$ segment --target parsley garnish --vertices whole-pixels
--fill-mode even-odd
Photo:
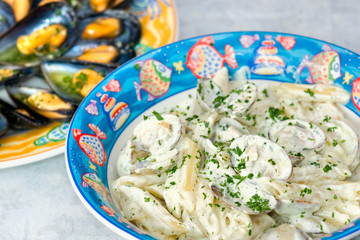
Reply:
[[[306,93],[308,93],[311,97],[315,97],[314,96],[315,93],[309,89],[303,91]]]
[[[157,119],[158,120],[160,121],[164,119],[161,115],[162,114],[157,113],[159,112],[154,111],[152,112],[153,114]]]
[[[269,200],[267,199],[263,199],[257,194],[256,194],[252,196],[248,202],[246,202],[246,206],[247,206],[252,210],[258,212],[263,212],[271,210],[269,206]]]

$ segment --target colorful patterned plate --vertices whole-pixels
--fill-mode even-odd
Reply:
[[[66,145],[66,162],[69,176],[76,192],[86,207],[102,222],[120,235],[129,239],[154,239],[139,230],[123,218],[112,202],[109,191],[109,184],[116,179],[116,160],[121,148],[126,140],[131,136],[131,129],[140,118],[142,113],[150,113],[153,106],[158,111],[162,111],[164,107],[174,106],[187,96],[186,91],[195,87],[197,83],[197,77],[212,75],[223,66],[227,67],[231,76],[242,66],[248,66],[251,72],[251,78],[295,83],[320,84],[326,83],[341,86],[351,94],[351,100],[346,105],[356,117],[360,116],[360,56],[350,51],[332,44],[310,38],[282,33],[262,32],[236,32],[217,34],[189,39],[168,45],[145,54],[127,63],[112,73],[88,95],[76,112],[69,128],[69,134]],[[328,235],[325,239],[352,238],[360,229],[360,219],[348,224],[345,228]],[[121,86],[121,91],[105,91],[114,83]]]
[[[68,128],[68,124],[54,123],[40,129],[23,132],[10,136],[0,138],[0,169],[24,164],[37,161],[63,153],[64,150],[65,140]],[[140,55],[155,48],[174,42],[177,38],[177,19],[175,6],[173,0],[133,0],[131,4],[130,10],[138,15],[142,26],[142,38],[136,48],[137,55]]]

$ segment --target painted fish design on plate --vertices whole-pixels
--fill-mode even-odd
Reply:
[[[351,98],[354,105],[358,110],[359,112],[360,110],[360,77],[353,81],[352,85]]]
[[[109,124],[112,130],[115,131],[119,130],[121,126],[122,126],[129,116],[130,114],[130,108],[127,104],[123,102],[119,102],[113,97],[109,97],[109,95],[108,94],[104,94],[98,93],[97,95],[100,99],[100,103],[103,107],[104,112],[107,118]]]
[[[85,173],[81,175],[82,181],[81,183],[82,187],[86,187],[85,188],[90,186],[93,190],[106,200],[106,201],[111,202],[111,198],[108,192],[108,190],[101,181],[99,177],[94,173]]]
[[[83,152],[88,156],[91,162],[93,162],[101,167],[105,164],[107,157],[104,147],[100,139],[106,139],[107,135],[103,132],[96,126],[92,123],[88,124],[89,128],[95,132],[95,135],[87,134],[83,134],[81,129],[73,129],[72,133],[74,138]]]
[[[284,73],[285,67],[285,63],[283,59],[278,55],[278,49],[275,45],[275,41],[271,38],[273,37],[267,35],[261,43],[260,47],[256,49],[256,53],[250,62],[249,65],[251,72],[260,75],[279,75]]]
[[[225,62],[232,68],[237,68],[238,66],[237,62],[235,58],[235,53],[233,47],[229,45],[225,45],[225,54],[224,56],[219,53],[213,45],[215,42],[211,36],[209,36],[201,39],[194,45],[190,49],[187,56],[187,62],[185,63],[197,78],[206,77],[212,77],[223,67]]]
[[[164,96],[168,91],[170,86],[172,69],[166,66],[160,62],[153,59],[149,59],[143,62],[140,61],[136,62],[135,68],[140,69],[140,74],[139,81],[140,79],[140,84],[135,80],[134,83],[136,94],[138,101],[142,101],[141,94],[141,90],[147,91],[148,95],[148,101],[151,101],[157,98]]]
[[[309,59],[309,55],[306,55],[298,67],[296,71],[299,77],[306,66],[309,71],[309,76],[306,81],[312,84],[318,83],[323,84],[332,84],[337,79],[341,76],[341,72],[340,57],[338,52],[331,49],[329,45],[325,44],[322,49],[325,50],[315,55],[310,61]]]

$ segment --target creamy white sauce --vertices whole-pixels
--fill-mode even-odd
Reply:
[[[143,140],[148,149],[156,148],[156,152],[161,152],[161,147],[174,153],[158,157],[149,152],[150,165],[129,162],[123,157],[116,163],[119,153],[125,142],[132,147],[133,130],[139,122],[155,131],[151,126],[165,120],[157,120],[149,125],[144,124],[143,115],[134,121],[124,132],[115,145],[117,152],[111,153],[110,160],[109,182],[114,182],[111,187],[112,195],[120,211],[140,228],[160,239],[255,239],[273,239],[272,236],[294,236],[294,239],[307,239],[307,234],[317,236],[333,231],[360,217],[360,184],[352,174],[358,163],[358,139],[359,129],[353,128],[359,120],[351,111],[335,102],[346,102],[346,95],[340,88],[338,97],[333,96],[337,89],[331,88],[328,98],[326,86],[317,87],[313,90],[294,88],[294,95],[291,94],[291,85],[284,86],[288,91],[280,97],[277,89],[284,90],[283,86],[273,82],[256,80],[257,92],[256,99],[249,109],[239,115],[231,114],[231,107],[224,111],[229,105],[221,106],[221,111],[210,111],[197,102],[195,95],[196,90],[190,90],[164,101],[143,114],[148,117],[155,110],[162,114],[169,113],[178,116],[184,129],[175,146],[173,133],[166,132],[163,138],[160,132],[153,133],[154,139],[149,135]],[[299,129],[306,132],[298,132],[289,126],[281,138],[281,145],[269,140],[269,132],[274,124],[289,119],[295,119],[309,123],[309,127]],[[290,146],[283,146],[287,142],[283,139],[291,139],[292,133],[304,141],[315,141],[311,136],[325,134],[325,140],[322,147],[310,149],[311,143],[301,144],[307,148],[297,148],[293,146],[298,140],[289,141]],[[244,85],[244,81],[225,82],[223,76],[218,80],[224,96]],[[247,135],[256,135],[261,139],[259,143],[253,144],[238,140]],[[136,132],[137,137],[146,132],[147,128],[141,127]],[[231,161],[232,150],[239,156],[233,165]],[[121,177],[116,181],[116,168],[116,164]],[[174,106],[180,99],[188,99],[180,105]],[[158,140],[172,139],[170,145]],[[274,224],[282,227],[271,229]],[[141,168],[130,171],[135,166]],[[354,179],[352,183],[347,180]]]

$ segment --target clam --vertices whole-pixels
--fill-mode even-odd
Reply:
[[[4,1],[0,0],[0,36],[5,32],[11,27],[15,24],[15,17],[12,9],[9,5],[9,4]]]
[[[229,118],[225,117],[227,118],[223,118],[215,124],[214,129],[213,143],[214,142],[223,142],[221,143],[229,142],[245,134],[249,134],[248,130],[239,122],[235,119]]]
[[[33,75],[37,72],[37,69],[30,67],[26,67],[15,65],[1,65],[0,68],[0,85],[2,85],[6,82],[11,81],[15,81],[20,78],[27,77],[29,77]]]
[[[151,155],[147,152],[135,148],[131,141],[128,141],[126,145],[122,149],[118,158],[117,167],[117,171],[120,176],[124,176],[129,175],[134,173],[141,174],[152,174],[157,173],[155,174],[161,173],[171,168],[175,163],[174,157],[178,154],[178,150],[174,149],[165,153],[161,155]]]
[[[7,119],[1,112],[0,110],[0,136],[1,136],[7,131],[9,123]]]
[[[220,87],[210,78],[204,78],[206,77],[198,79],[197,90],[197,98],[199,102],[205,109],[209,111],[213,111],[217,110],[223,113],[241,114],[247,110],[252,104],[256,100],[257,89],[254,83],[245,83],[240,87],[231,91],[228,95],[224,95]]]
[[[0,37],[0,62],[24,65],[35,65],[39,62],[41,57],[46,57],[48,58],[60,56],[72,45],[76,38],[76,18],[74,12],[66,3],[60,2],[48,4],[37,8],[22,20],[16,24],[8,31]]]
[[[313,239],[310,237],[304,232],[293,225],[289,224],[281,224],[281,225],[274,228],[270,228],[256,237],[255,239],[258,240],[283,240],[287,239],[296,240],[308,240]]]
[[[314,150],[319,151],[324,147],[325,141],[325,135],[323,131],[315,124],[308,122],[300,120],[292,119],[276,122],[270,129],[268,134],[270,139],[275,142],[282,147],[288,152],[290,156],[295,156],[302,151],[310,150]]]
[[[330,148],[337,153],[340,158],[341,156],[342,162],[347,166],[351,166],[355,164],[354,168],[358,164],[359,156],[359,137],[357,133],[347,124],[343,121],[337,120],[327,120],[324,117],[325,121],[323,120],[318,123],[320,128],[325,132],[326,138],[326,149]]]
[[[175,145],[179,140],[181,136],[182,132],[182,125],[179,118],[177,116],[170,114],[161,114],[153,111],[154,115],[143,118],[146,118],[136,126],[133,132],[133,143],[135,147],[139,149],[150,153],[156,155],[163,154],[173,149]]]
[[[248,179],[244,179],[236,175],[231,176],[224,173],[218,180],[211,183],[210,186],[215,195],[222,201],[231,207],[239,210],[244,212],[248,214],[258,214],[267,213],[271,211],[276,207],[277,203],[276,199],[269,193],[261,188],[262,187]]]
[[[44,79],[36,77],[25,79],[20,79],[18,82],[14,83],[5,84],[7,92],[13,101],[18,105],[22,107],[27,111],[31,113],[35,112],[36,113],[44,117],[52,120],[61,121],[66,121],[70,120],[76,108],[64,101],[49,88]]]
[[[75,104],[79,104],[88,93],[107,75],[116,68],[113,66],[95,63],[91,63],[82,61],[71,60],[73,61],[59,59],[57,60],[46,60],[41,63],[41,69],[44,76],[47,81],[54,91],[63,99],[68,102],[71,102]]]
[[[290,218],[294,216],[299,217],[297,216],[311,215],[315,212],[319,210],[320,210],[321,204],[316,202],[299,201],[286,199],[281,199],[283,200],[278,200],[278,202],[277,206],[274,210],[279,216],[287,218],[286,221]]]
[[[121,55],[119,50],[115,44],[116,43],[112,40],[103,39],[99,40],[84,40],[80,39],[62,56],[65,58],[77,59],[83,61],[102,63],[114,63],[119,61]]]
[[[285,181],[290,178],[292,171],[292,164],[286,152],[277,144],[263,137],[255,135],[245,135],[236,139],[230,144],[228,152],[230,153],[231,163],[235,171],[244,176],[251,174],[254,176],[264,176],[279,180]]]
[[[50,122],[45,118],[35,113],[30,113],[24,109],[18,108],[15,107],[8,103],[4,101],[0,100],[0,112],[4,115],[5,115],[9,122],[9,127],[18,130],[30,129],[42,127],[47,124]]]

